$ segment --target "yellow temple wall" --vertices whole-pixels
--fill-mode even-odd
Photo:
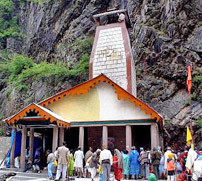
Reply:
[[[91,92],[85,95],[86,96],[83,95],[71,97],[66,97],[54,103],[50,104],[47,108],[51,109],[54,112],[64,118],[71,121],[78,120],[80,121],[85,120],[99,120],[100,116],[100,105],[98,92],[96,88],[94,88],[89,91]]]
[[[139,106],[135,108],[134,103],[127,101],[122,100],[124,99],[118,100],[114,89],[109,84],[105,83],[101,83],[90,90],[88,94],[84,95],[76,96],[72,97],[64,98],[47,106],[51,110],[62,117],[70,121],[100,121],[115,120],[115,121],[119,120],[150,119],[151,117],[141,110]]]

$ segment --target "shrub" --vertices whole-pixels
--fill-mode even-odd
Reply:
[[[196,124],[200,127],[202,127],[202,119],[198,119],[197,121],[196,119]]]
[[[0,16],[4,18],[5,20],[9,18],[10,17],[10,13],[14,10],[14,5],[12,1],[10,0],[0,0]]]
[[[78,39],[75,41],[74,50],[79,53],[81,53],[85,52],[85,54],[90,54],[91,52],[93,42],[93,38],[91,37],[87,37],[86,39],[82,40]]]
[[[15,5],[13,1],[9,0],[0,0],[0,38],[2,39],[9,37],[17,37],[22,36],[21,29],[18,22],[18,18],[17,16],[13,16],[14,7]]]
[[[24,91],[26,92],[29,88],[30,81],[31,82],[36,81],[40,79],[45,78],[53,77],[56,84],[60,81],[69,79],[71,77],[81,76],[83,77],[88,74],[89,60],[89,55],[85,54],[82,55],[81,59],[78,64],[75,64],[75,65],[70,71],[64,64],[60,63],[52,63],[42,62],[38,64],[34,63],[31,59],[25,56],[16,54],[13,57],[10,61],[6,62],[0,64],[0,72],[2,71],[7,73],[9,78],[8,79],[7,83],[12,87],[13,86],[19,91]],[[10,93],[10,91],[9,90],[7,93],[6,91],[7,97]]]
[[[61,64],[57,63],[56,65],[53,63],[49,63],[43,62],[39,64],[33,64],[35,65],[25,70],[19,75],[15,81],[17,84],[21,84],[25,81],[30,78],[32,78],[32,80],[39,80],[41,78],[47,78],[53,76],[55,76],[56,80],[58,80],[62,77],[68,76],[69,74],[69,73],[68,69]]]
[[[199,76],[195,76],[193,79],[193,83],[192,88],[193,86],[192,91],[193,89],[192,98],[192,99],[196,101],[202,102],[201,92],[202,86],[202,76],[201,75]]]
[[[0,136],[3,136],[4,132],[3,131],[3,127],[0,123]]]
[[[193,83],[200,84],[202,83],[202,76],[197,76],[193,78]]]
[[[89,63],[89,57],[90,59],[89,55],[85,54],[83,54],[81,58],[81,59],[78,64],[75,64],[75,65],[71,71],[70,70],[71,75],[79,75],[83,74],[88,73]]]
[[[29,58],[22,55],[18,55],[18,54],[13,57],[12,61],[11,61],[4,66],[5,71],[7,71],[12,77],[12,78],[20,74],[24,70],[29,69],[27,68],[33,67],[34,64],[32,60]]]

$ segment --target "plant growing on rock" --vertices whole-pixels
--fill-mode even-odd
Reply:
[[[18,91],[22,91],[26,92],[31,84],[31,82],[46,78],[51,78],[54,80],[55,84],[57,84],[61,81],[65,80],[69,80],[71,78],[78,76],[86,76],[87,73],[88,75],[89,59],[89,55],[85,54],[83,54],[80,61],[74,65],[74,67],[70,70],[63,64],[59,62],[55,63],[52,63],[42,62],[38,64],[34,63],[31,59],[25,56],[16,54],[12,57],[10,61],[2,63],[0,66],[0,72],[4,72],[8,74],[9,79],[8,77],[7,83],[12,86],[16,88]],[[10,94],[10,91],[8,91],[7,94]]]
[[[0,0],[0,40],[1,46],[6,47],[5,39],[9,37],[22,37],[21,29],[18,22],[18,18],[17,15],[13,15],[13,13],[15,9],[15,5],[13,1],[9,0]]]
[[[193,90],[192,99],[196,101],[202,102],[202,96],[201,98],[202,92],[201,93],[202,87],[202,76],[201,75],[199,76],[195,76],[193,79]]]
[[[200,127],[202,127],[202,119],[198,119],[197,121],[196,119],[196,124]]]

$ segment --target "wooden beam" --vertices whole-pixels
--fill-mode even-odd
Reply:
[[[79,127],[79,146],[80,146],[82,151],[84,151],[84,127]]]
[[[64,141],[64,128],[62,126],[60,129],[59,142],[59,146],[62,146]]]
[[[119,13],[125,13],[126,11],[126,9],[122,9],[124,10],[119,10],[111,11],[107,12],[94,15],[93,18],[98,18],[99,17],[111,15]]]
[[[151,124],[151,130],[150,128],[151,132],[151,149],[153,149],[155,147],[159,146],[159,132],[157,124],[153,124],[152,126]]]
[[[27,132],[27,128],[24,126],[23,125],[22,131],[21,146],[21,150],[20,163],[20,167],[21,171],[24,171],[25,169],[25,161],[26,147],[26,142]]]
[[[33,160],[33,155],[34,141],[34,128],[30,128],[30,145],[29,143],[30,151],[30,158],[32,162]]]
[[[53,133],[52,146],[52,152],[54,153],[56,149],[57,146],[58,148],[58,126],[55,126],[53,129]]]
[[[106,146],[108,149],[108,127],[107,126],[103,126],[102,139],[102,146]]]
[[[130,151],[132,144],[132,130],[130,125],[126,125],[126,148],[129,152]]]

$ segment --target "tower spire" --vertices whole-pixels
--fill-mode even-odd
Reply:
[[[136,96],[136,82],[135,67],[133,59],[129,36],[127,29],[127,27],[129,24],[129,19],[127,13],[125,9],[121,10],[110,11],[99,14],[93,16],[96,22],[97,27],[96,28],[96,32],[91,55],[90,62],[90,68],[89,75],[90,79],[95,77],[102,73],[109,77],[111,79],[118,84],[123,88],[132,94]]]

